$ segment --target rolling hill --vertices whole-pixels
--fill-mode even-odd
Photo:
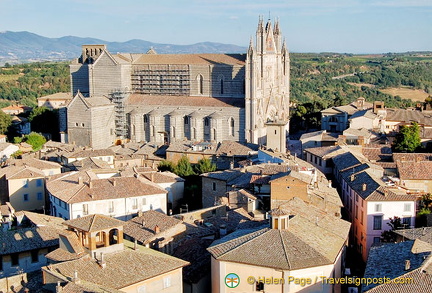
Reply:
[[[210,42],[203,42],[190,45],[181,45],[153,43],[148,41],[135,39],[124,42],[109,42],[104,40],[93,38],[84,38],[73,36],[66,36],[58,38],[48,38],[29,32],[15,32],[7,31],[5,32],[0,32],[0,66],[6,63],[14,64],[18,63],[40,61],[56,61],[69,60],[79,56],[82,44],[106,44],[109,51],[114,53],[118,52],[137,53],[143,53],[152,47],[158,53],[224,53],[245,53],[248,48],[234,45]]]

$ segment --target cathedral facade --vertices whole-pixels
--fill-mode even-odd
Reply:
[[[81,145],[88,145],[94,148],[102,148],[112,145],[116,139],[128,139],[138,142],[154,142],[160,144],[178,140],[209,141],[231,140],[261,144],[266,144],[266,124],[272,122],[284,123],[286,135],[288,131],[289,107],[289,73],[290,67],[288,51],[282,37],[278,20],[274,25],[269,21],[265,24],[261,18],[258,24],[255,45],[252,39],[246,54],[157,54],[152,48],[146,54],[127,54],[123,53],[111,54],[104,45],[82,45],[82,55],[70,64],[73,99],[67,109],[67,141]]]

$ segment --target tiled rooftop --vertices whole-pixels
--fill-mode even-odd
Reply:
[[[160,230],[159,234],[160,233],[166,232],[172,228],[176,227],[178,225],[182,225],[182,221],[153,210],[150,210],[145,212],[140,216],[134,218],[126,222],[124,226],[124,234],[129,236],[144,244],[146,244],[158,237],[159,237],[155,230],[155,227],[158,226]]]
[[[428,126],[432,125],[432,113],[428,111],[422,112],[422,111],[402,109],[386,109],[386,121],[393,121],[410,123],[412,122],[416,122],[420,124],[428,125]]]
[[[96,150],[79,150],[72,153],[65,154],[65,157],[70,158],[84,158],[91,157],[110,156],[114,156],[115,154],[112,149],[100,149]]]
[[[329,230],[326,223],[319,226],[316,222],[316,217],[314,220],[299,214],[289,219],[288,229],[284,230],[280,230],[267,228],[260,228],[240,230],[236,231],[221,239],[216,241],[210,246],[208,250],[216,259],[226,261],[285,270],[293,270],[331,264],[335,261],[337,256],[344,245],[348,235],[350,224],[336,217],[327,219],[333,225]]]
[[[432,161],[432,154],[430,153],[393,153],[393,159],[395,162],[400,161]]]
[[[392,151],[390,146],[386,145],[367,145],[369,146],[364,146],[362,149],[362,154],[371,161],[391,161],[392,159]]]
[[[125,222],[106,216],[98,214],[93,214],[95,215],[90,215],[78,218],[65,221],[64,224],[70,227],[75,228],[79,230],[87,232],[100,231],[106,229],[122,226],[126,223]]]
[[[133,177],[116,177],[104,179],[99,179],[93,171],[85,171],[65,173],[53,177],[47,181],[47,190],[54,196],[68,203],[74,203],[86,201],[92,201],[119,198],[124,198],[148,195],[168,193],[166,190],[147,180]]]
[[[115,289],[120,289],[149,279],[188,265],[188,262],[178,259],[151,249],[142,247],[138,250],[126,249],[122,251],[104,254],[104,259],[106,263],[106,268],[101,268],[97,261],[89,257],[76,260],[49,265],[43,268],[46,272],[62,278],[72,279],[76,270],[79,279],[85,282],[89,282],[97,285]]]
[[[32,228],[23,228],[15,230],[0,231],[0,242],[2,246],[0,248],[0,255],[5,255],[19,252],[30,251],[34,249],[58,246],[59,240],[59,230],[49,227],[36,227]]]
[[[132,94],[128,99],[127,103],[131,105],[145,105],[164,106],[199,107],[221,108],[232,107],[237,107],[244,108],[244,99],[222,98],[209,97],[187,96],[172,96],[156,95]]]
[[[217,155],[236,156],[247,156],[258,151],[258,146],[249,144],[248,145],[242,144],[238,142],[225,140],[220,143],[217,148],[216,153]]]
[[[426,257],[430,255],[430,251],[426,252],[416,253],[411,250],[415,241],[404,241],[406,242],[394,243],[386,243],[371,247],[368,258],[364,278],[375,278],[386,277],[392,279],[405,275],[421,267],[424,262]],[[371,284],[362,289],[364,291],[370,290],[377,285]],[[405,271],[405,261],[410,260],[410,269]],[[426,278],[432,285],[432,276]],[[423,283],[422,281],[418,280],[418,283]],[[399,291],[403,293],[408,291]],[[425,291],[416,291],[419,292],[427,292]],[[417,284],[418,287],[421,284]],[[385,292],[384,290],[379,292]]]
[[[99,169],[106,169],[110,168],[110,164],[109,164],[105,161],[95,158],[89,157],[83,158],[85,159],[75,161],[71,163],[72,167],[77,170]]]
[[[133,62],[134,65],[149,64],[170,64],[181,65],[179,64],[188,65],[192,64],[211,65],[245,65],[246,55],[244,54],[138,54],[133,57],[134,61]],[[126,54],[125,57],[130,59],[130,55]]]
[[[432,161],[418,161],[420,162],[412,161],[398,161],[396,162],[400,180],[432,180]]]

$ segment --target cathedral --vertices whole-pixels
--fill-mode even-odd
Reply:
[[[64,141],[94,148],[105,148],[113,144],[118,140],[128,140],[136,142],[151,142],[162,144],[180,140],[205,141],[217,141],[230,140],[260,144],[266,144],[267,126],[277,122],[284,137],[288,134],[289,111],[290,65],[288,50],[282,36],[278,20],[273,26],[269,19],[266,24],[260,17],[254,43],[252,37],[246,54],[158,54],[152,49],[143,54],[129,53],[110,54],[105,45],[82,45],[82,55],[70,64],[71,84],[73,99],[67,107]],[[278,129],[270,128],[276,133]]]

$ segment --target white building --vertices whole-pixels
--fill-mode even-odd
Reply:
[[[405,191],[407,190],[386,186],[382,179],[383,175],[383,171],[371,164],[362,161],[351,153],[344,153],[333,158],[335,169],[335,176],[340,185],[341,195],[348,217],[352,224],[350,236],[351,236],[351,242],[362,256],[364,261],[366,261],[369,250],[373,243],[379,243],[383,232],[392,228],[388,225],[390,219],[396,216],[401,218],[404,225],[408,227],[415,225],[416,207],[416,196]]]
[[[167,191],[155,184],[139,175],[131,177],[121,177],[101,178],[94,172],[87,170],[88,171],[73,172],[62,174],[51,178],[47,183],[47,189],[51,206],[51,214],[60,217],[67,219],[75,219],[86,215],[98,213],[124,220],[128,220],[137,215],[139,211],[155,210],[167,213]]]
[[[276,209],[272,210],[271,228],[265,227],[250,229],[242,229],[216,241],[207,249],[211,254],[212,292],[253,292],[257,291],[270,292],[340,292],[342,286],[323,282],[324,278],[332,277],[337,278],[341,276],[350,224],[343,220],[305,203],[299,199],[294,199],[294,206],[287,206],[292,212],[285,209]],[[319,221],[315,220],[319,214]],[[301,279],[306,283],[300,283]]]

